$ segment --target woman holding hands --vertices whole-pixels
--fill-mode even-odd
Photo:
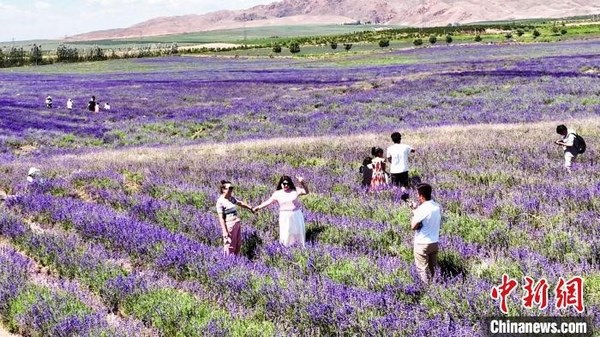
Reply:
[[[287,247],[296,244],[304,247],[305,243],[305,228],[304,217],[301,208],[301,204],[299,200],[299,196],[308,194],[309,192],[302,177],[297,176],[296,178],[301,187],[296,187],[290,177],[283,175],[276,186],[276,190],[269,199],[254,208],[253,211],[255,212],[275,202],[279,204],[279,217],[280,237],[279,242]]]
[[[237,200],[233,195],[233,186],[230,181],[222,180],[220,184],[220,192],[221,194],[216,203],[217,212],[224,242],[224,250],[226,254],[239,255],[241,246],[241,221],[237,214],[237,205],[253,212],[252,207],[242,201]]]

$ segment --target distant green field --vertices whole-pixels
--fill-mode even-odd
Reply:
[[[401,27],[397,26],[368,25],[296,25],[292,26],[281,26],[242,28],[201,32],[185,34],[154,37],[150,37],[144,40],[150,43],[166,43],[175,41],[179,43],[191,44],[223,42],[226,43],[243,43],[252,44],[264,42],[274,38],[310,36],[336,35],[362,31],[371,31],[377,29],[384,28],[388,29]],[[137,40],[131,40],[134,44]]]
[[[268,42],[276,38],[284,38],[310,36],[317,36],[347,34],[362,31],[370,31],[383,28],[387,29],[402,28],[398,26],[368,25],[335,25],[305,25],[283,26],[258,27],[231,29],[151,37],[145,37],[126,39],[118,39],[76,42],[71,42],[67,44],[85,49],[96,45],[108,48],[128,48],[134,46],[149,46],[154,44],[175,42],[181,46],[208,43],[237,43],[256,44]],[[60,40],[30,40],[26,41],[16,41],[14,45],[27,49],[31,48],[33,44],[42,45],[43,50],[55,50],[59,44],[64,43]],[[0,47],[11,47],[13,42],[0,42]]]
[[[412,47],[414,39],[420,35],[425,45],[429,44],[428,39],[432,31],[437,34],[438,44],[445,43],[445,35],[458,27],[436,27],[419,29],[396,26],[372,25],[289,25],[287,26],[253,27],[163,36],[77,42],[67,43],[80,50],[85,50],[96,45],[105,50],[116,50],[137,49],[148,47],[168,48],[171,43],[177,43],[179,47],[194,46],[209,43],[226,43],[269,46],[276,43],[284,46],[280,56],[293,56],[285,46],[295,38],[301,39],[301,52],[295,56],[334,56],[340,53],[346,53],[341,42],[335,51],[323,43],[329,39],[342,41],[352,35],[360,36],[361,42],[355,42],[349,53],[367,54],[380,51],[378,44],[379,39],[390,39],[389,50]],[[493,24],[486,28],[495,28],[481,34],[481,43],[514,42],[526,43],[531,42],[552,42],[575,39],[600,38],[600,27],[595,16],[559,19],[535,19],[478,23],[473,26],[460,26],[452,37],[454,43],[473,43],[478,27]],[[34,43],[41,46],[46,52],[51,53],[63,42],[59,40],[33,40],[27,41],[0,43],[0,47],[6,51],[12,46],[21,47],[26,51],[30,51]],[[274,54],[271,48],[210,52],[218,55],[233,56],[248,56],[265,57]],[[542,34],[537,39],[532,36],[534,26]],[[526,27],[522,36],[516,35],[517,27]],[[567,30],[565,34],[553,32],[552,27]],[[506,25],[506,30],[497,30],[498,25]],[[506,32],[512,32],[512,37],[506,39]],[[325,39],[312,39],[312,37],[325,37]],[[179,49],[183,53],[189,52]]]

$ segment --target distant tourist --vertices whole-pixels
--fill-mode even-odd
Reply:
[[[372,166],[372,158],[370,157],[365,157],[359,170],[359,173],[363,174],[362,175],[362,181],[361,186],[365,188],[369,188],[371,184],[372,174],[373,171]]]
[[[412,147],[406,144],[401,144],[401,135],[398,131],[391,134],[391,138],[394,144],[388,147],[386,156],[389,163],[390,161],[390,168],[391,182],[393,186],[407,188],[409,183],[409,171],[408,158],[410,153],[414,153],[415,151]]]
[[[107,101],[104,105],[104,110],[110,110],[111,108],[109,103]]]
[[[576,158],[579,153],[575,143],[576,139],[576,135],[575,130],[571,129],[569,130],[565,125],[561,124],[556,127],[556,132],[563,137],[562,139],[555,141],[555,144],[562,146],[564,151],[564,166],[567,172],[571,172],[572,165]]]
[[[279,242],[285,246],[298,245],[305,247],[305,223],[300,201],[299,196],[309,194],[308,189],[302,177],[296,177],[301,187],[297,188],[289,176],[283,175],[276,186],[276,190],[269,199],[252,209],[257,211],[275,202],[279,204],[279,223],[280,235]]]
[[[72,110],[73,108],[73,102],[71,98],[69,98],[67,102],[67,108],[68,110]]]
[[[94,111],[95,113],[99,113],[100,111],[100,104],[101,103],[97,102],[94,107]]]
[[[35,167],[31,167],[28,171],[27,180],[27,182],[31,183],[36,182],[41,182],[43,181],[41,173],[41,170]]]
[[[411,229],[415,231],[413,248],[415,263],[417,269],[421,280],[426,283],[430,282],[434,275],[437,262],[437,256],[439,249],[438,245],[441,222],[441,206],[432,200],[432,187],[428,184],[422,183],[417,186],[417,192],[418,204],[410,205],[413,208],[411,222]]]
[[[372,191],[380,189],[387,186],[388,180],[388,176],[386,170],[386,166],[383,149],[378,147],[373,147],[371,152],[374,157],[371,164],[372,170],[372,177],[370,187]]]
[[[217,201],[216,206],[222,233],[222,235],[224,246],[224,252],[227,254],[239,255],[241,247],[241,221],[237,214],[237,205],[252,211],[252,207],[242,201],[236,199],[233,195],[233,190],[234,188],[231,182],[223,179],[220,184],[219,190],[221,194]]]
[[[92,112],[94,112],[96,109],[96,99],[93,95],[88,103],[88,110]]]
[[[52,102],[52,97],[49,95],[48,95],[45,100],[46,109],[47,108],[52,108],[53,103]]]

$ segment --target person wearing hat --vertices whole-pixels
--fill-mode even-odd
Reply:
[[[233,190],[234,188],[231,182],[226,180],[221,180],[219,190],[221,194],[217,201],[216,206],[223,237],[224,245],[224,252],[229,255],[239,255],[241,247],[241,221],[237,214],[237,205],[247,209],[253,212],[252,207],[242,201],[236,199],[233,195]]]
[[[284,175],[280,178],[275,191],[270,198],[253,209],[255,212],[275,202],[279,204],[279,217],[280,237],[279,242],[287,247],[296,244],[305,247],[305,226],[304,217],[301,208],[301,204],[299,200],[299,196],[308,194],[309,192],[302,177],[296,177],[301,187],[297,189],[289,176]]]

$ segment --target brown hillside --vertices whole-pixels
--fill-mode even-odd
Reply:
[[[441,26],[458,23],[462,24],[481,21],[504,20],[532,18],[546,18],[596,14],[600,14],[600,1],[596,0],[377,0],[373,1],[355,0],[285,0],[265,5],[256,6],[246,10],[232,11],[219,11],[201,15],[197,14],[169,17],[159,17],[126,28],[92,32],[73,36],[67,40],[90,40],[163,35],[236,28],[284,25],[311,24],[340,24],[358,21],[385,24],[416,26]]]

